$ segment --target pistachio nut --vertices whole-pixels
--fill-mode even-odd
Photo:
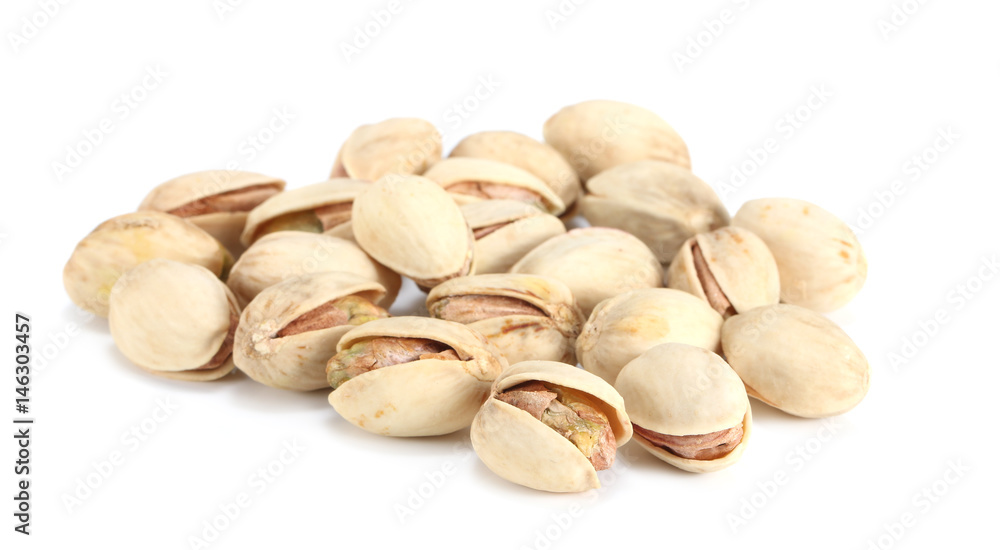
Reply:
[[[591,100],[563,108],[546,122],[543,129],[544,139],[567,159],[584,182],[600,172],[621,164],[647,159],[664,161],[690,169],[691,165],[687,146],[675,130],[655,113],[641,107],[622,102],[603,100]]]
[[[355,199],[352,214],[352,223],[356,241],[365,252],[397,273],[410,277],[421,287],[430,288],[450,278],[471,274],[473,270],[474,237],[458,206],[437,183],[419,176],[407,176],[399,178],[384,178],[372,184]]]
[[[632,427],[621,397],[610,384],[571,365],[548,361],[527,361],[513,365],[502,373],[493,384],[490,396],[474,419],[470,435],[476,453],[489,469],[506,480],[534,489],[555,492],[579,492],[601,486],[596,471],[611,468],[618,448],[632,437]]]
[[[228,284],[244,307],[265,288],[291,277],[318,272],[335,271],[353,273],[379,284],[385,289],[386,295],[377,304],[387,309],[392,304],[401,286],[400,276],[371,258],[354,242],[326,235],[295,231],[278,231],[264,236],[251,245],[233,267],[228,280]]]
[[[669,263],[684,241],[698,233],[708,232],[730,224],[729,214],[714,190],[706,183],[685,168],[666,162],[654,160],[645,160],[615,166],[592,177],[586,184],[587,193],[581,200],[581,212],[592,225],[615,227],[632,233],[652,249],[661,263]]]
[[[460,206],[461,211],[473,232],[475,243],[476,272],[482,274],[507,272],[517,261],[534,248],[549,239],[566,232],[566,228],[559,219],[523,202],[512,200],[490,200],[470,203]]]
[[[506,199],[522,201],[555,215],[561,214],[565,209],[565,204],[546,183],[533,174],[516,166],[489,159],[466,157],[453,157],[441,161],[430,167],[423,176],[438,183],[460,204],[485,200]]]
[[[792,415],[811,418],[828,417],[846,412],[858,404],[868,392],[871,369],[863,353],[846,333],[832,321],[812,310],[788,304],[776,304],[755,309],[729,318],[722,327],[722,344],[726,359],[743,381],[750,396]]]
[[[566,159],[553,147],[522,134],[510,131],[486,131],[469,135],[457,144],[448,157],[469,157],[490,159],[515,166],[533,174],[546,183],[560,198],[568,211],[572,210],[581,192],[581,184],[578,176]]]
[[[751,432],[752,421],[750,404],[742,381],[723,359],[716,354],[698,347],[676,343],[666,343],[651,348],[625,365],[617,377],[615,387],[622,397],[634,430],[634,438],[642,447],[661,460],[681,469],[696,473],[718,471],[735,463],[742,456]]]
[[[232,356],[233,341],[240,314],[235,296],[215,274],[204,267],[165,259],[154,259],[138,265],[119,278],[111,291],[108,316],[111,335],[118,348],[131,362],[150,373],[173,379],[200,381],[215,380],[229,373],[234,367]]]
[[[334,388],[328,400],[339,414],[354,425],[376,434],[394,436],[425,436],[448,434],[468,426],[489,392],[491,383],[507,364],[495,347],[476,331],[459,323],[420,317],[395,317],[371,321],[349,331],[341,339],[326,369],[329,385]]]
[[[648,247],[631,234],[616,229],[601,227],[575,228],[564,234],[549,239],[529,252],[511,268],[511,272],[551,276],[563,282],[571,291],[585,316],[589,316],[594,307],[603,300],[634,289],[662,287],[663,268]]]
[[[392,118],[373,124],[363,125],[353,131],[341,148],[330,177],[335,178],[344,177],[369,181],[374,181],[388,174],[401,175],[422,174],[427,167],[441,159],[441,135],[431,122],[417,118]]]
[[[261,204],[250,212],[240,240],[248,246],[265,234],[287,230],[330,234],[351,220],[351,208],[355,197],[370,184],[363,181],[344,178],[335,178],[330,180],[291,190],[274,196]]]
[[[520,274],[487,274],[455,278],[438,285],[429,293],[426,304],[431,316],[465,324],[481,333],[494,344],[511,364],[527,360],[550,360],[575,364],[575,343],[584,320],[568,288],[557,280],[548,277]]]
[[[141,263],[154,258],[165,258],[203,266],[221,279],[226,277],[232,264],[232,256],[217,240],[200,228],[174,215],[155,211],[141,211],[115,217],[102,223],[77,244],[63,271],[63,282],[68,295],[78,307],[102,317],[108,317],[108,296],[114,284],[123,273]]]
[[[688,344],[712,351],[718,350],[723,317],[704,301],[688,293],[672,289],[640,289],[610,298],[597,306],[585,324],[577,341],[577,356],[584,368],[609,382],[613,383],[624,365],[655,345],[673,342]]]
[[[667,287],[685,291],[705,300],[725,318],[762,306],[778,303],[780,291],[779,273],[773,255],[761,239],[751,232],[739,227],[727,226],[708,233],[701,233],[687,240],[673,260],[666,274]]]
[[[770,249],[776,261],[780,277],[782,301],[822,312],[828,312],[846,305],[861,289],[867,276],[867,261],[860,243],[848,225],[829,212],[809,202],[786,198],[768,198],[747,201],[733,217],[733,225],[748,229],[760,237]]]
[[[348,330],[371,320],[388,317],[388,313],[376,304],[386,293],[382,285],[355,274],[342,272],[321,272],[289,278],[265,289],[252,300],[243,311],[235,337],[233,356],[236,366],[254,380],[281,389],[309,391],[329,387],[325,372],[326,364],[336,352],[337,343]]]

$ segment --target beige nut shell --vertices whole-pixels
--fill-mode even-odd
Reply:
[[[655,113],[638,106],[616,101],[602,100],[591,100],[563,108],[545,123],[543,130],[545,140],[563,155],[571,164],[584,182],[600,172],[621,164],[648,159],[665,161],[690,169],[691,164],[687,146],[675,130]]]
[[[858,404],[868,392],[871,369],[863,353],[845,332],[832,321],[808,309],[788,304],[778,304],[759,308],[727,319],[722,329],[722,345],[728,362],[745,383],[749,395],[793,415],[812,418],[826,417],[844,413]]]
[[[255,240],[260,226],[273,219],[283,215],[351,201],[370,184],[365,181],[342,178],[334,178],[326,181],[290,190],[272,197],[260,204],[249,213],[246,224],[241,236],[241,241],[248,246]],[[327,234],[336,228],[327,229]]]
[[[475,241],[476,272],[480,274],[505,273],[520,259],[538,245],[553,237],[566,233],[565,225],[557,218],[521,201],[509,200],[489,200],[465,204],[460,207],[472,231],[500,224],[507,224]]]
[[[237,367],[255,381],[280,389],[310,391],[329,387],[325,370],[327,362],[336,352],[339,339],[355,326],[348,325],[336,326],[277,338],[277,334],[291,322],[330,301],[349,296],[357,295],[375,303],[385,295],[384,287],[359,275],[342,272],[321,272],[289,278],[265,289],[252,300],[243,311],[234,339],[233,359]]]
[[[493,398],[505,390],[524,382],[537,380],[580,391],[594,398],[594,402],[607,417],[619,448],[632,437],[632,426],[621,397],[610,384],[571,365],[548,361],[527,361],[513,365],[502,373],[493,384],[490,396],[474,419],[470,435],[475,452],[489,469],[504,479],[530,488],[553,492],[578,492],[599,487],[600,483],[595,468],[573,443],[523,410]]]
[[[618,229],[599,227],[575,229],[550,239],[529,252],[511,268],[511,273],[525,273],[550,276],[561,281],[571,290],[584,315],[588,315],[598,303],[605,299],[639,288],[656,288],[662,286],[663,268],[646,245],[632,235]]]
[[[516,166],[490,159],[467,157],[451,157],[435,164],[423,175],[427,178],[433,180],[447,190],[453,185],[464,182],[484,182],[521,188],[538,194],[541,199],[541,207],[550,214],[559,215],[564,211],[566,206],[556,193],[542,180],[530,172]],[[453,199],[462,204],[484,200],[467,194],[451,193]]]
[[[693,345],[711,351],[718,350],[723,317],[704,301],[688,293],[672,289],[641,289],[616,296],[601,303],[589,317],[577,341],[577,356],[585,370],[613,383],[623,366],[649,349],[659,344],[675,342]]]
[[[239,316],[239,308],[231,291],[211,272],[203,267],[164,259],[153,259],[137,266],[118,279],[110,295],[109,320],[110,332],[119,350],[134,364],[151,373],[176,379],[193,380],[213,380],[228,374],[233,368],[232,358],[214,369],[194,370],[209,363],[219,351],[231,328],[231,318]]]
[[[860,291],[867,277],[867,261],[859,241],[847,224],[829,212],[807,201],[787,198],[768,198],[747,201],[733,217],[733,225],[746,228],[760,237],[768,246],[777,262],[781,283],[781,298],[783,302],[801,306],[821,312],[829,312],[844,306]]]
[[[421,174],[431,165],[441,159],[441,134],[431,122],[417,118],[392,118],[380,122],[361,126],[354,130],[342,146],[330,178],[345,177],[369,181],[374,181],[389,174],[400,175]]]
[[[649,442],[638,433],[634,434],[635,440],[645,449],[658,458],[681,469],[696,473],[717,471],[731,465],[740,459],[748,441],[752,424],[750,405],[743,382],[724,360],[714,353],[698,347],[677,343],[656,345],[626,364],[617,377],[615,387],[624,400],[629,416],[634,425],[662,434],[680,436],[706,434],[727,429],[742,424],[744,432],[741,442],[725,456],[712,460],[700,460],[683,458]]]
[[[362,341],[378,337],[424,338],[442,342],[452,347],[463,360],[427,359],[375,369],[346,381],[329,395],[329,402],[340,415],[352,424],[375,434],[404,437],[441,435],[453,432],[468,426],[488,394],[492,382],[508,364],[494,347],[476,331],[458,323],[422,317],[395,317],[372,321],[356,327],[343,336],[338,344],[338,352]]]
[[[672,262],[666,274],[667,287],[685,291],[707,301],[707,297],[699,278],[692,254],[692,246],[697,243],[712,275],[720,288],[737,313],[745,312],[755,308],[778,303],[780,296],[780,284],[778,268],[773,256],[763,241],[749,230],[733,226],[727,226],[708,233],[701,233],[685,242]]]

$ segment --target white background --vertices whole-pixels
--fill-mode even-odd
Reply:
[[[13,534],[14,444],[8,435],[3,442],[3,529],[16,548],[183,548],[243,492],[250,501],[218,536],[211,548],[411,547],[506,548],[676,547],[923,548],[995,544],[996,501],[997,287],[989,262],[997,260],[997,171],[1000,57],[996,2],[910,0],[649,2],[563,1],[564,20],[555,20],[559,1],[404,2],[386,25],[370,23],[390,2],[247,1],[220,15],[220,2],[69,2],[52,17],[42,16],[44,2],[16,0],[0,7],[3,198],[0,202],[3,315],[31,314],[36,361],[32,389],[32,537]],[[627,100],[658,112],[686,138],[697,174],[719,189],[744,163],[752,174],[724,200],[733,211],[746,199],[787,195],[815,202],[858,227],[870,264],[868,284],[854,302],[832,315],[867,353],[873,368],[872,389],[861,406],[830,422],[792,418],[754,401],[755,432],[742,462],[723,472],[697,476],[675,470],[630,443],[601,490],[581,495],[546,495],[494,477],[466,448],[467,432],[424,440],[395,440],[366,434],[337,417],[322,392],[299,394],[270,389],[240,376],[210,384],[172,382],[145,375],[115,351],[105,321],[83,316],[62,291],[61,269],[77,241],[102,220],[134,209],[151,187],[180,174],[228,166],[280,176],[294,187],[325,180],[342,141],[355,126],[394,116],[424,117],[442,128],[446,151],[467,133],[508,128],[540,138],[542,123],[562,106],[592,98]],[[106,118],[113,129],[66,174],[53,168]],[[123,460],[79,505],[68,508],[63,498],[74,495],[115,451]],[[269,485],[250,478],[279,458],[286,442],[304,448]],[[276,110],[287,112],[292,121],[252,155],[245,141],[268,127]],[[163,73],[131,108],[120,102],[150,71]],[[379,34],[349,59],[343,50],[368,23]],[[3,376],[3,417],[14,418],[10,366]],[[749,152],[769,138],[780,146],[756,167]],[[13,365],[13,326],[6,322],[4,363]],[[148,420],[162,401],[177,407],[163,422]],[[678,57],[698,38],[706,45],[679,68]],[[136,425],[154,431],[143,442],[121,437]],[[404,311],[422,298],[411,288],[394,312]],[[496,82],[494,90],[469,101],[482,80]],[[897,4],[913,13],[896,16],[897,31],[886,30]],[[833,95],[800,110],[817,88]],[[782,118],[806,118],[792,132]],[[915,154],[935,161],[915,170]],[[465,119],[452,106],[468,99]],[[33,31],[23,18],[44,23]]]

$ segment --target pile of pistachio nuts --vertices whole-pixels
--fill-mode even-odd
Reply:
[[[473,449],[490,470],[515,483],[550,492],[582,491],[599,486],[597,472],[613,465],[617,448],[631,439],[665,463],[690,472],[716,471],[740,460],[753,429],[749,396],[792,415],[814,418],[840,414],[857,405],[868,391],[870,366],[849,335],[821,314],[843,307],[864,284],[868,267],[859,242],[845,223],[813,203],[791,198],[750,199],[731,217],[712,188],[692,173],[687,145],[670,125],[648,109],[613,101],[589,101],[563,108],[544,124],[544,142],[515,132],[489,131],[467,136],[442,160],[441,133],[427,120],[395,118],[357,128],[340,148],[329,180],[289,190],[281,179],[248,172],[208,171],[181,176],[153,188],[135,211],[105,221],[78,243],[64,269],[64,287],[77,306],[106,318],[119,351],[139,368],[157,376],[190,381],[218,380],[237,369],[253,380],[285,391],[331,390],[328,401],[346,421],[375,434],[402,437],[442,435],[469,428]],[[426,316],[389,316],[404,276],[426,292]],[[568,229],[580,213],[591,226]]]

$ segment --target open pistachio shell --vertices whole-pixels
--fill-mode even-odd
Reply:
[[[327,374],[335,376],[346,366],[338,361],[358,345],[382,338],[427,340],[447,346],[451,360],[437,355],[373,369],[342,381],[329,396],[329,401],[339,414],[354,425],[375,434],[401,437],[443,435],[467,427],[489,393],[491,383],[507,365],[494,346],[476,331],[461,324],[437,319],[418,317],[396,317],[371,321],[353,329],[343,336],[337,346],[338,354],[331,359],[327,367]]]
[[[511,268],[511,272],[551,276],[561,281],[571,290],[584,315],[588,315],[598,303],[605,299],[639,288],[656,288],[662,286],[663,268],[648,247],[635,237],[621,230],[601,227],[575,229],[546,241],[528,253]]]
[[[591,100],[563,108],[546,122],[543,129],[545,141],[561,153],[570,163],[584,182],[600,172],[621,164],[648,159],[665,161],[687,168],[691,167],[687,146],[674,129],[655,113],[646,109],[626,103],[604,100]]]
[[[658,458],[681,469],[696,473],[716,471],[732,465],[741,457],[750,435],[752,422],[748,396],[740,378],[721,357],[705,349],[678,343],[656,345],[626,364],[617,377],[615,387],[624,400],[629,417],[636,428],[634,438],[645,449]],[[664,446],[663,439],[683,447],[684,452]],[[668,438],[653,437],[649,432]],[[692,436],[712,436],[716,437],[692,438]]]
[[[247,304],[264,289],[285,279],[306,274],[330,271],[354,273],[379,284],[386,289],[386,296],[377,304],[387,309],[395,299],[401,285],[400,276],[372,259],[353,242],[325,235],[294,231],[281,231],[266,235],[254,243],[233,266],[228,283],[242,305]]]
[[[520,133],[508,131],[485,131],[469,135],[457,144],[451,152],[449,157],[469,157],[490,159],[515,166],[533,174],[546,183],[560,198],[569,211],[575,204],[582,190],[579,178],[566,159],[553,147]]]
[[[389,315],[375,304],[386,294],[383,286],[356,274],[341,272],[321,272],[289,278],[265,289],[252,300],[243,311],[235,337],[233,357],[236,366],[254,380],[276,388],[307,391],[329,387],[325,371],[327,362],[335,353],[340,338],[351,329],[365,322]]]
[[[391,118],[378,123],[361,126],[354,130],[342,146],[331,174],[331,178],[345,177],[363,180],[374,181],[388,174],[400,175],[421,174],[431,165],[441,159],[441,135],[431,122],[417,118]]]
[[[779,274],[773,255],[761,239],[748,230],[730,225],[708,233],[701,233],[685,242],[671,264],[666,275],[668,287],[688,292],[705,300],[725,318],[758,307],[778,303],[780,292]]]
[[[352,223],[356,242],[371,256],[394,271],[414,279],[421,287],[430,288],[447,279],[473,273],[474,237],[458,206],[440,186],[429,179],[417,176],[409,176],[399,178],[384,178],[374,183],[356,198],[353,206]]]
[[[532,249],[551,238],[565,233],[566,229],[562,222],[557,218],[521,201],[507,200],[491,200],[469,203],[461,206],[461,210],[474,234],[475,240],[476,273],[482,274],[507,272],[519,260]]]
[[[231,356],[234,334],[240,313],[235,297],[216,275],[203,267],[164,259],[154,259],[138,265],[117,280],[110,295],[109,324],[111,334],[119,350],[134,364],[151,373],[174,379],[203,381],[217,379],[229,373],[234,367]]]
[[[330,180],[291,190],[274,196],[259,205],[249,213],[246,225],[241,237],[242,242],[248,246],[265,234],[283,230],[294,230],[330,234],[343,224],[350,221],[351,209],[354,198],[370,184],[366,182],[344,178],[335,178]]]
[[[583,318],[568,288],[557,280],[547,277],[519,274],[488,274],[455,278],[438,285],[428,294],[427,307],[432,317],[461,322],[483,334],[494,344],[511,364],[527,360],[549,360],[575,364],[575,343],[583,322]]]
[[[597,306],[585,324],[577,341],[577,356],[585,370],[613,383],[624,365],[655,345],[672,342],[689,344],[711,351],[718,351],[720,334],[723,318],[704,301],[688,293],[672,289],[640,289],[611,298]]]
[[[593,176],[586,184],[587,193],[581,200],[582,215],[593,225],[615,227],[632,233],[650,247],[662,263],[669,263],[683,242],[698,233],[706,232],[728,225],[731,218],[718,196],[710,186],[685,168],[664,161],[644,160],[616,166]]]
[[[503,392],[524,383],[537,381],[583,394],[592,405],[603,414],[612,431],[617,448],[623,445],[632,437],[632,427],[621,397],[610,384],[571,365],[548,361],[527,361],[513,365],[502,373],[493,384],[489,398],[474,419],[470,435],[473,446],[478,456],[490,470],[507,480],[534,489],[555,492],[578,492],[599,487],[600,483],[593,463],[571,440],[527,411],[497,398]]]
[[[115,217],[102,223],[77,244],[63,271],[63,282],[68,295],[77,306],[102,317],[108,316],[108,298],[112,287],[123,273],[141,263],[154,258],[164,258],[204,266],[218,277],[225,278],[232,264],[232,256],[216,239],[195,225],[173,215],[155,211],[141,211]]]
[[[742,379],[750,396],[793,415],[812,418],[833,416],[848,411],[859,403],[868,392],[871,369],[863,353],[845,332],[832,321],[808,309],[788,304],[778,304],[759,308],[728,318],[722,329],[722,345],[727,361]]]
[[[222,243],[237,258],[245,248],[240,238],[249,211],[269,198],[280,193],[285,187],[285,182],[277,178],[250,172],[222,170],[209,170],[185,175],[168,181],[157,186],[147,195],[139,206],[139,210],[152,210],[164,212],[184,218],[203,229]]]
[[[489,159],[466,157],[452,157],[439,162],[428,169],[424,176],[438,183],[450,193],[455,200],[461,204],[492,199],[513,199],[528,203],[555,215],[561,214],[565,209],[565,204],[546,183],[533,174],[516,166]]]
[[[832,311],[846,305],[861,289],[867,276],[867,261],[859,241],[847,224],[829,212],[807,201],[785,198],[768,198],[747,201],[733,217],[733,225],[749,229],[764,241],[774,256],[780,275],[782,301],[822,312]]]

